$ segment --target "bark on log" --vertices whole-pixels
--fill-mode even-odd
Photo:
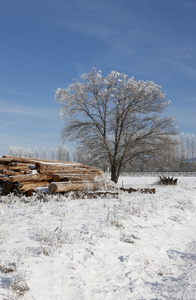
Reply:
[[[14,176],[23,175],[24,173],[25,172],[20,172],[9,170],[4,170],[3,173],[3,175]]]
[[[86,174],[80,174],[82,175],[76,174],[72,174],[66,173],[68,174],[61,173],[63,174],[53,174],[53,182],[69,181],[73,182],[74,181],[79,181],[83,180],[81,181],[87,180],[91,181],[92,180],[96,177],[96,175],[88,174],[84,173]]]
[[[56,170],[62,172],[62,171],[67,172],[83,172],[91,170],[93,170],[89,168],[85,168],[80,166],[64,165],[50,165],[50,166],[38,168],[36,166],[36,169],[42,171],[46,172],[51,171],[55,172]]]
[[[51,169],[51,170],[56,168],[58,168],[56,169],[61,168],[61,169],[75,166],[82,166],[82,164],[73,162],[54,161],[50,161],[46,162],[42,161],[37,161],[35,164],[35,168],[38,169]]]
[[[18,167],[22,168],[23,167],[27,167],[31,169],[34,169],[35,167],[35,163],[30,163],[16,162],[12,162],[7,165],[10,167]]]
[[[2,171],[8,169],[10,167],[8,165],[0,164],[0,171]]]
[[[71,162],[62,162],[60,163],[56,162],[50,163],[46,163],[36,162],[35,167],[36,169],[41,170],[53,171],[54,170],[71,170],[84,171],[91,170],[98,171],[96,170],[103,172],[101,169],[97,169],[93,167],[87,166],[83,164],[79,163]]]
[[[63,182],[52,182],[49,186],[49,190],[51,193],[64,192],[70,191],[85,190],[94,190],[99,188],[100,186],[100,184],[93,182],[82,182],[84,183],[79,182],[75,183]]]
[[[7,164],[11,162],[11,159],[9,158],[1,157],[0,159],[0,163],[2,163]]]
[[[99,176],[103,174],[103,171],[101,170],[86,170],[88,171],[82,170],[84,171],[74,170],[59,169],[56,169],[52,170],[39,170],[37,171],[41,174],[57,174],[55,173],[67,175],[80,176],[87,175],[85,174],[91,175],[95,177],[95,176]],[[67,177],[66,175],[65,177]]]
[[[52,180],[52,175],[38,174],[26,174],[24,175],[14,176],[10,176],[9,179],[10,182],[19,182],[26,181],[24,182],[31,181],[48,181]]]
[[[9,169],[12,170],[25,169],[23,170],[29,169],[31,168],[27,165],[21,165],[19,166],[9,166]]]
[[[49,182],[47,181],[40,181],[36,182],[26,182],[20,183],[18,184],[18,188],[19,192],[24,193],[31,189],[35,188],[36,187],[42,187],[49,186]]]

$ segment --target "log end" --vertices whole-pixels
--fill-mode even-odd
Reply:
[[[57,189],[57,185],[54,183],[50,183],[49,188],[50,193],[53,193],[51,194],[56,193]]]

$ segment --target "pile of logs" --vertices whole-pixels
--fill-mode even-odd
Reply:
[[[166,185],[176,185],[177,184],[177,180],[179,179],[175,179],[172,177],[164,177],[166,176],[162,177],[160,175],[160,183]]]
[[[30,158],[10,156],[2,156],[0,159],[0,185],[4,193],[7,194],[14,192],[21,193],[31,196],[34,192],[38,192],[39,189],[44,187],[48,188],[50,193],[85,190],[95,190],[99,188],[100,184],[94,180],[96,176],[100,176],[104,173],[101,169],[97,169],[80,163],[74,162],[53,161],[49,160],[42,160],[34,158]]]

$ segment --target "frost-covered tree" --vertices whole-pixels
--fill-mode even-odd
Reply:
[[[179,170],[182,171],[194,171],[196,166],[195,159],[196,161],[196,139],[194,134],[190,133],[183,133],[183,132],[179,134],[179,144],[177,148],[178,157],[179,161]]]
[[[50,150],[50,155],[52,160],[55,160],[56,159],[56,155],[57,149],[55,147],[51,147]]]
[[[14,146],[10,145],[12,146],[9,146],[8,155],[13,156],[17,156],[18,154],[18,147]]]
[[[58,148],[57,149],[57,159],[60,160],[64,161],[68,161],[70,160],[69,153],[69,152],[66,146],[62,144],[59,144]]]
[[[47,158],[47,154],[45,146],[43,149],[42,147],[42,158],[45,159]]]
[[[127,75],[112,71],[105,77],[97,69],[92,69],[90,73],[84,74],[81,83],[75,80],[69,85],[67,89],[57,89],[55,97],[57,102],[61,104],[60,115],[64,119],[65,123],[62,133],[63,140],[77,141],[84,149],[84,153],[90,152],[92,160],[97,161],[104,161],[108,162],[111,168],[111,179],[117,183],[122,167],[135,159],[145,161],[151,156],[156,154],[160,151],[173,147],[175,140],[173,137],[176,133],[175,121],[173,117],[161,117],[159,114],[165,111],[169,104],[161,90],[161,87],[151,81],[147,81],[135,80],[133,76],[129,79]]]
[[[191,159],[193,163],[196,159],[196,139],[194,134],[190,134],[190,141],[191,155]]]
[[[35,158],[39,158],[39,156],[40,156],[38,147],[35,147],[34,152],[34,156]]]
[[[33,153],[31,148],[30,147],[28,148],[23,148],[21,145],[20,147],[14,146],[10,146],[9,148],[8,155],[14,156],[25,157],[33,157]]]

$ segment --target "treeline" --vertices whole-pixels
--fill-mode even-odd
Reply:
[[[194,134],[185,133],[181,133],[178,137],[179,142],[177,146],[172,150],[168,150],[160,151],[155,155],[151,157],[144,157],[143,161],[139,161],[136,157],[131,163],[127,162],[122,171],[141,172],[147,172],[158,171],[162,172],[166,171],[177,172],[179,171],[184,172],[191,172],[196,171],[196,139]],[[60,144],[56,147],[52,147],[49,149],[43,148],[39,150],[36,146],[35,149],[12,146],[9,147],[8,155],[26,157],[30,157],[46,159],[57,160],[70,161],[74,161],[101,168],[105,171],[107,171],[109,166],[106,160],[98,161],[92,158],[91,153],[86,153],[85,149],[76,146],[73,150],[69,150],[64,144]]]
[[[178,136],[178,145],[172,150],[165,150],[152,157],[144,159],[144,162],[134,162],[130,165],[125,167],[125,171],[148,172],[155,171],[166,172],[164,171],[171,172],[196,172],[196,139],[194,134],[186,133],[180,133]]]
[[[8,155],[14,156],[35,158],[46,159],[57,160],[70,161],[70,153],[66,146],[62,144],[60,144],[56,147],[52,147],[49,149],[45,148],[39,149],[38,147],[34,147],[33,149],[29,147],[27,148],[14,146],[10,146],[8,151]]]

